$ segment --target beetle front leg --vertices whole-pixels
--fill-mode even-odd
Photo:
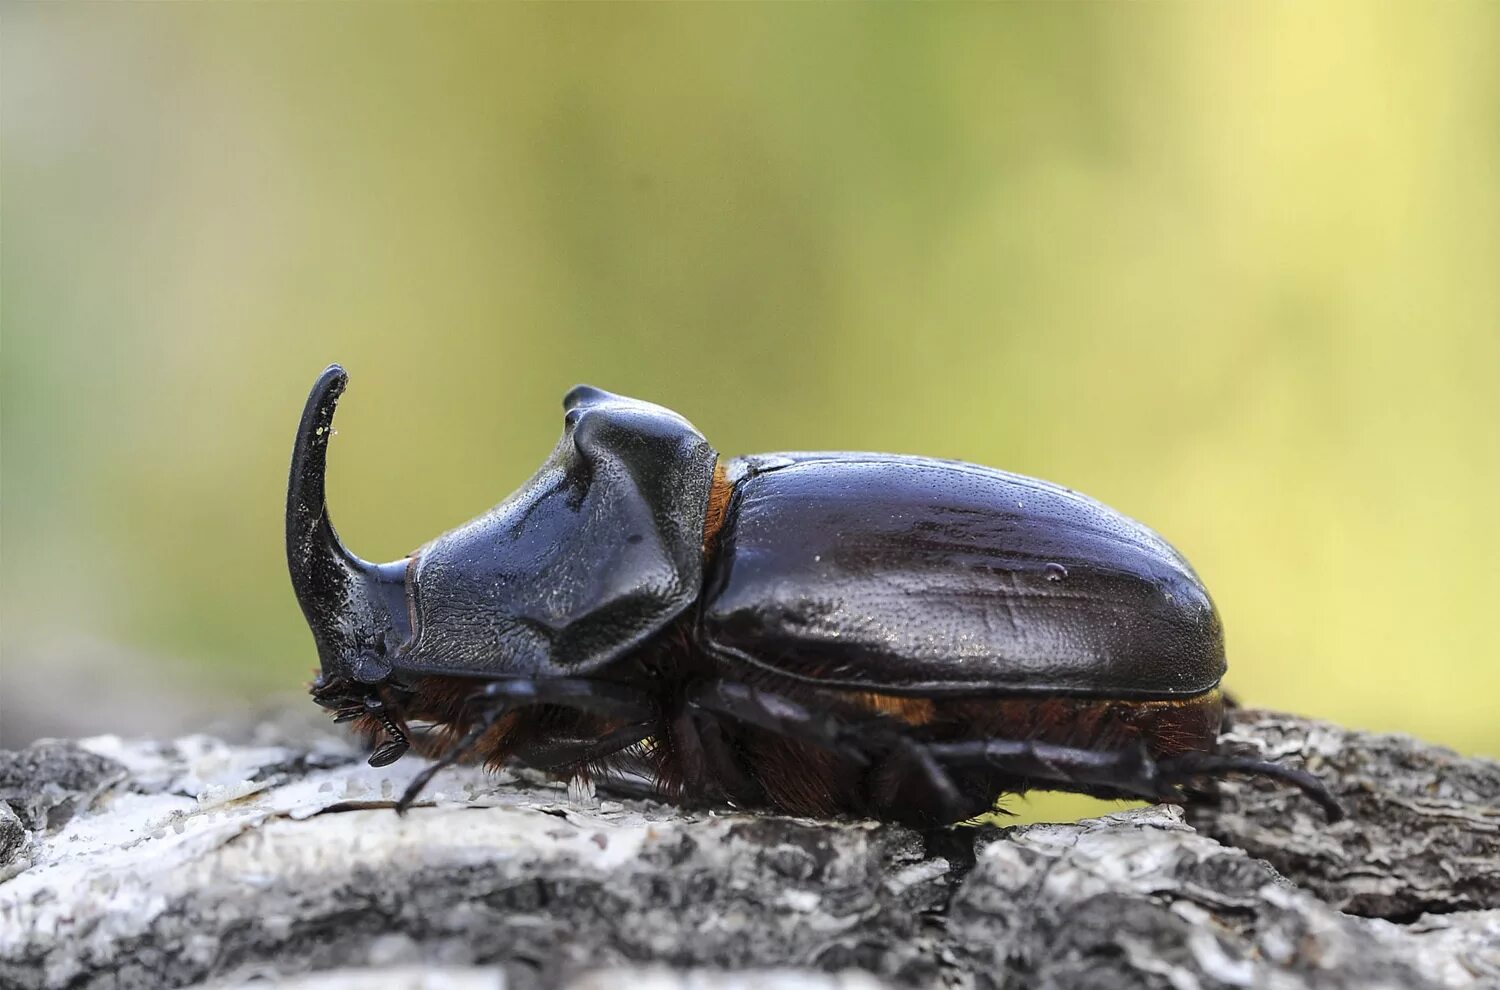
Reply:
[[[550,738],[531,741],[518,748],[512,755],[526,766],[543,771],[554,772],[603,760],[650,737],[655,730],[655,721],[627,723],[600,737],[570,738]]]
[[[480,708],[499,706],[506,710],[535,705],[552,705],[607,717],[643,721],[656,714],[657,704],[651,695],[624,684],[580,678],[508,678],[490,682],[470,697],[470,702]]]
[[[413,779],[397,802],[396,811],[404,813],[438,772],[470,755],[479,745],[483,738],[506,713],[522,708],[540,705],[552,705],[633,723],[628,729],[650,722],[657,715],[657,706],[650,695],[622,684],[578,678],[516,678],[491,681],[470,697],[469,703],[476,711],[475,721],[466,734],[448,752],[425,768]],[[646,737],[650,732],[643,732],[631,739],[626,731],[620,738],[608,737],[617,750]]]

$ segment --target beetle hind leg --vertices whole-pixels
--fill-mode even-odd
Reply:
[[[806,750],[821,750],[864,781],[856,806],[841,805],[842,810],[857,811],[921,826],[944,825],[973,818],[993,808],[993,798],[1002,791],[1052,787],[1102,796],[1182,803],[1194,795],[1195,782],[1231,773],[1263,776],[1294,785],[1320,806],[1331,822],[1343,817],[1343,809],[1316,777],[1304,771],[1249,758],[1197,752],[1155,758],[1144,744],[1087,747],[1030,739],[985,738],[956,741],[929,741],[914,737],[912,729],[886,717],[851,721],[825,711],[816,711],[789,697],[733,681],[710,681],[697,686],[687,694],[688,708],[731,720],[757,733]],[[798,811],[802,802],[775,801],[788,810]],[[811,774],[809,758],[801,768]]]
[[[1236,773],[1264,777],[1286,783],[1295,787],[1322,809],[1328,822],[1337,822],[1345,817],[1344,809],[1319,778],[1309,772],[1272,762],[1243,757],[1205,753],[1187,753],[1159,761],[1158,772],[1165,777],[1187,781],[1200,777],[1215,777],[1228,773]]]
[[[950,769],[934,754],[929,746],[898,733],[891,746],[890,754],[872,776],[869,791],[870,805],[883,810],[883,814],[918,828],[940,827],[973,819],[994,809],[994,797],[986,790],[969,786],[961,787]]]
[[[1088,749],[1028,740],[987,739],[962,742],[929,744],[927,748],[946,766],[988,767],[1028,786],[1058,785],[1098,795],[1180,803],[1187,799],[1194,781],[1235,773],[1264,776],[1294,785],[1321,807],[1330,823],[1342,819],[1344,810],[1315,776],[1304,771],[1243,757],[1191,752],[1157,760],[1141,745],[1117,749]]]

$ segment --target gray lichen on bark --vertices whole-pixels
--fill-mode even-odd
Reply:
[[[1181,812],[1160,806],[1067,825],[959,829],[923,836],[896,826],[678,808],[652,802],[570,797],[566,787],[525,775],[447,769],[407,817],[389,808],[420,764],[412,758],[377,771],[339,739],[302,737],[242,746],[207,737],[132,743],[110,737],[37,745],[0,759],[0,987],[236,986],[263,977],[296,978],[295,986],[614,987],[1007,987],[1500,987],[1500,766],[1394,736],[1375,736],[1269,713],[1241,713],[1228,744],[1311,767],[1334,785],[1352,817],[1329,827],[1303,797],[1260,780],[1224,782],[1218,803]]]

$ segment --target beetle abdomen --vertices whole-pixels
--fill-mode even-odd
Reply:
[[[975,465],[895,455],[823,453],[760,456],[735,463],[738,483],[703,600],[701,635],[708,649],[784,676],[901,694],[996,692],[1127,698],[1191,696],[1213,689],[1225,671],[1222,628],[1212,601],[1187,562],[1155,532],[1104,505],[1060,486]]]

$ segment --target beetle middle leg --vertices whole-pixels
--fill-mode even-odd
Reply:
[[[724,726],[717,715],[693,704],[686,704],[667,722],[656,768],[657,792],[679,803],[686,801],[728,802],[743,807],[762,805],[767,801],[764,789],[742,765],[733,742],[726,735]]]
[[[739,682],[716,680],[695,685],[686,695],[688,708],[724,716],[770,733],[807,742],[832,751],[861,766],[871,762],[865,747],[852,727],[842,719],[827,713],[816,713],[799,702],[780,694],[764,691]]]
[[[650,737],[655,730],[655,721],[643,721],[622,725],[600,736],[569,737],[565,738],[551,737],[527,741],[517,748],[512,755],[520,762],[533,769],[556,772],[601,761]]]
[[[961,791],[945,766],[922,744],[885,719],[869,719],[856,723],[826,712],[817,712],[786,696],[730,681],[713,681],[697,685],[687,696],[688,709],[726,718],[776,737],[809,745],[833,754],[865,782],[861,789],[864,813],[893,818],[920,827],[966,820],[984,812],[992,802]]]

